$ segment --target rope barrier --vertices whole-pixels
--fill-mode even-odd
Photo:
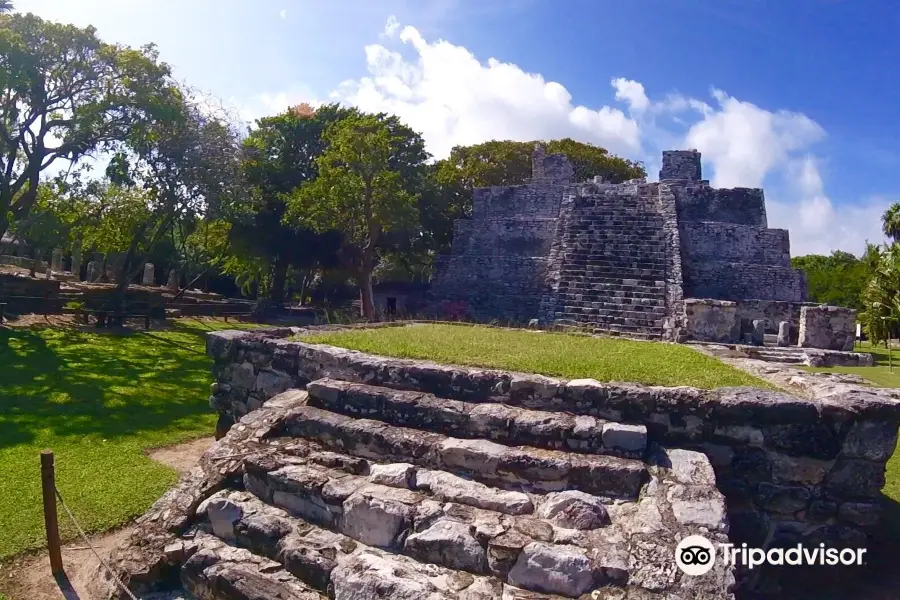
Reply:
[[[54,485],[54,490],[57,497],[64,510],[74,525],[79,534],[88,547],[103,567],[121,589],[133,600],[139,600],[121,581],[103,559],[94,547],[68,507],[62,497],[58,489]]]

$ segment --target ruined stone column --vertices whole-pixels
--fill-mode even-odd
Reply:
[[[179,285],[180,279],[177,270],[173,270],[170,271],[167,284],[167,288],[171,291],[175,292],[179,291]]]
[[[779,322],[777,342],[777,346],[782,347],[786,347],[790,346],[790,339],[791,327],[790,323],[786,321]]]
[[[765,324],[765,320],[753,320],[752,324],[753,328],[752,333],[752,344],[755,345],[760,346],[764,345]]]
[[[143,272],[142,284],[145,286],[151,286],[155,285],[155,266],[151,263],[146,263]]]
[[[51,273],[61,273],[63,270],[63,250],[59,248],[55,248],[52,253],[51,258]]]
[[[86,280],[87,282],[92,283],[96,281],[100,277],[99,268],[98,262],[93,260],[88,263],[87,267]]]
[[[81,281],[80,275],[82,260],[82,254],[80,248],[76,248],[73,252],[72,256],[71,271],[76,277],[77,280]]]

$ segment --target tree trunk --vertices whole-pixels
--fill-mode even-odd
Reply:
[[[272,287],[270,293],[270,300],[274,302],[277,306],[283,306],[285,294],[285,290],[288,262],[280,257],[275,260]]]
[[[376,320],[374,304],[374,297],[372,283],[372,267],[365,266],[360,272],[359,277],[359,281],[362,315],[366,320],[374,322]]]

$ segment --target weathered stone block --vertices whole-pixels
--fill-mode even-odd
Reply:
[[[737,341],[739,323],[736,323],[737,303],[728,301],[708,299],[684,299],[684,311],[685,315],[684,326],[685,333],[691,338],[699,341],[720,342],[733,342]]]
[[[855,336],[856,313],[853,309],[825,305],[816,307],[805,306],[801,309],[799,333],[799,346],[806,347],[848,351],[853,351]]]

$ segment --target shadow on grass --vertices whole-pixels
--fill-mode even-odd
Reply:
[[[203,399],[207,395],[211,361],[204,353],[204,331],[194,327],[177,326],[168,331],[147,333],[134,331],[88,332],[71,329],[20,329],[0,328],[0,434],[0,448],[33,442],[40,431],[62,436],[98,435],[107,438],[125,436],[136,432],[167,429],[177,421],[210,412]]]

